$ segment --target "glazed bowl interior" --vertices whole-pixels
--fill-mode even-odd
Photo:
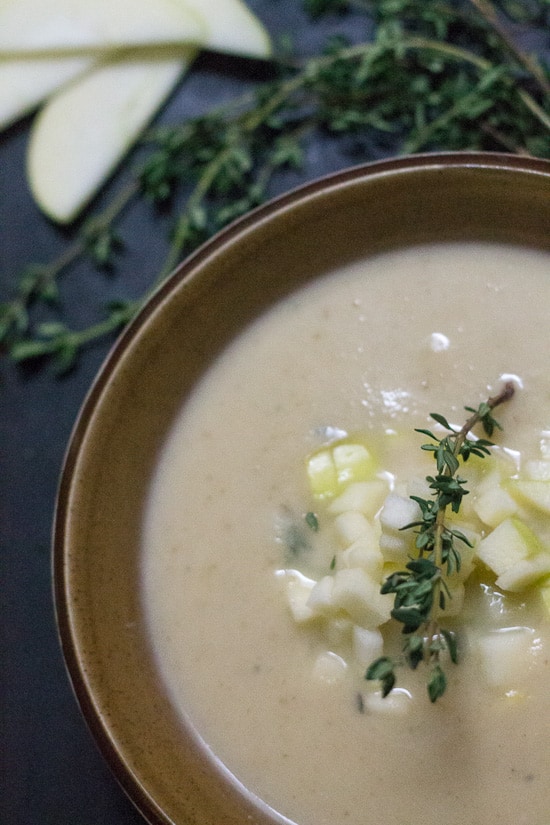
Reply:
[[[92,388],[74,430],[61,480],[55,526],[54,567],[56,605],[61,639],[69,673],[88,724],[116,776],[142,814],[152,823],[219,825],[278,822],[262,803],[249,797],[202,746],[194,731],[175,712],[158,676],[145,625],[140,586],[140,542],[145,501],[159,451],[176,414],[204,371],[239,332],[278,300],[331,270],[381,251],[430,241],[485,240],[550,248],[550,168],[543,162],[501,156],[463,154],[410,158],[356,168],[309,185],[263,207],[225,231],[191,257],[157,293],[117,343]]]

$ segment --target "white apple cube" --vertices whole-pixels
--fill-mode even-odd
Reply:
[[[307,461],[306,470],[311,491],[314,496],[321,499],[332,497],[337,493],[338,487],[337,474],[333,459],[332,452],[330,449],[322,449],[310,456]]]
[[[369,518],[373,518],[381,506],[388,491],[388,486],[386,482],[380,479],[374,479],[370,481],[359,481],[351,483],[339,496],[332,501],[328,508],[330,513],[336,515],[349,511],[357,511],[362,513]]]
[[[353,654],[355,659],[361,667],[367,667],[383,654],[383,639],[382,634],[379,629],[369,629],[355,625],[353,628],[352,643]]]
[[[366,480],[371,477],[375,471],[375,462],[370,452],[364,445],[355,443],[344,443],[333,447],[333,457],[338,479],[338,482],[341,487],[353,482]]]
[[[385,560],[399,562],[405,565],[414,548],[415,534],[413,530],[403,530],[408,524],[420,520],[421,512],[417,503],[410,498],[391,492],[385,499],[379,518],[382,531],[379,544]]]
[[[332,592],[332,602],[333,606],[346,612],[356,624],[373,630],[389,620],[393,602],[393,596],[380,594],[380,582],[371,577],[362,568],[345,568],[337,571],[334,577],[334,584]]]
[[[347,546],[364,537],[372,543],[376,544],[376,534],[372,525],[367,519],[363,513],[356,511],[348,511],[338,515],[334,521],[335,528],[344,546]]]
[[[510,517],[497,526],[491,533],[481,540],[477,548],[477,557],[499,577],[519,562],[529,558],[542,551],[540,541],[530,528],[517,518]]]
[[[342,566],[350,568],[359,567],[363,569],[374,578],[381,581],[384,559],[376,540],[372,541],[367,537],[363,536],[354,542],[342,552],[341,557]]]
[[[323,616],[327,616],[334,613],[335,609],[332,596],[334,587],[335,577],[326,575],[314,584],[307,600],[306,605],[314,615]]]
[[[390,493],[385,500],[380,515],[380,522],[383,532],[390,534],[399,534],[405,526],[413,522],[418,521],[421,517],[421,512],[418,504],[410,498],[398,495],[394,493]]]
[[[497,587],[512,592],[519,592],[531,586],[550,573],[550,553],[542,552],[531,558],[528,558],[518,562],[499,576],[496,581]]]
[[[473,502],[473,510],[485,525],[493,528],[510,516],[516,514],[518,510],[518,502],[500,484],[498,477],[493,476],[495,483],[489,486],[484,486],[483,490],[476,495]]]
[[[378,543],[385,562],[394,562],[398,564],[402,567],[407,563],[412,553],[413,545],[413,537],[405,534],[401,535],[388,535],[383,532]]]
[[[298,623],[306,622],[310,620],[314,617],[314,613],[307,603],[313,588],[315,584],[315,580],[307,577],[298,571],[292,569],[284,570],[286,596],[292,617]]]

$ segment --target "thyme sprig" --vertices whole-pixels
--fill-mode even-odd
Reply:
[[[433,492],[433,498],[410,497],[419,505],[421,518],[401,528],[416,530],[415,547],[419,554],[407,563],[404,570],[393,573],[384,582],[380,592],[384,594],[393,594],[395,598],[391,617],[402,625],[402,633],[405,637],[401,657],[384,656],[377,659],[368,668],[365,676],[366,680],[380,680],[383,697],[390,693],[396,682],[395,668],[404,664],[415,670],[422,661],[429,666],[427,688],[430,701],[435,702],[446,691],[447,679],[440,661],[441,653],[447,651],[452,662],[456,664],[458,660],[458,647],[455,633],[442,627],[439,620],[451,595],[445,577],[459,571],[461,564],[460,542],[470,546],[468,538],[460,531],[449,526],[447,522],[448,509],[458,514],[464,496],[468,493],[466,481],[457,474],[461,465],[473,455],[483,458],[490,454],[492,442],[486,438],[476,438],[470,434],[479,423],[489,438],[500,425],[493,415],[493,409],[512,398],[514,391],[513,383],[506,383],[501,392],[482,403],[476,408],[464,407],[471,415],[460,429],[453,428],[442,414],[432,413],[431,418],[449,432],[439,439],[429,428],[415,430],[432,440],[420,448],[432,453],[436,463],[437,474],[427,476],[429,487]]]
[[[550,15],[550,0],[531,0],[526,4],[508,0],[464,0],[460,2],[413,0],[301,0],[315,19],[327,14],[354,15],[356,34],[353,43],[340,36],[324,41],[314,55],[300,61],[281,49],[265,72],[271,75],[228,103],[179,125],[151,128],[141,144],[142,160],[132,169],[126,166],[127,181],[107,207],[73,228],[71,240],[56,261],[28,265],[18,278],[13,295],[0,305],[0,344],[15,360],[53,356],[60,368],[70,367],[81,348],[121,328],[183,257],[224,226],[277,192],[309,176],[309,152],[312,139],[333,144],[352,163],[399,153],[438,150],[499,150],[550,158],[550,74],[543,56],[525,52],[514,37],[519,27],[532,23],[544,27]],[[86,330],[72,331],[62,318],[61,279],[70,275],[81,258],[98,268],[115,267],[127,245],[119,229],[122,213],[137,201],[149,202],[155,219],[160,209],[170,228],[165,257],[140,299],[109,304],[104,316]]]

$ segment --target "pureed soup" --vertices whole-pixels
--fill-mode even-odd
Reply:
[[[207,745],[241,784],[273,809],[275,820],[307,825],[436,825],[547,825],[550,812],[549,563],[550,539],[550,371],[547,352],[550,315],[550,256],[539,251],[486,244],[441,244],[389,252],[330,274],[291,296],[244,331],[203,378],[181,412],[166,441],[150,491],[143,541],[143,592],[151,639],[160,671],[175,706],[192,721]],[[426,687],[432,665],[396,667],[396,688],[383,700],[379,682],[364,679],[369,662],[382,655],[398,658],[403,641],[402,626],[388,619],[394,596],[379,594],[380,581],[405,565],[414,551],[415,529],[401,530],[417,498],[432,495],[424,478],[437,472],[432,453],[420,447],[431,439],[414,428],[428,429],[439,439],[447,433],[429,414],[436,411],[460,428],[473,409],[508,382],[514,383],[515,396],[493,412],[503,429],[492,434],[497,447],[485,460],[475,456],[458,471],[470,490],[452,523],[469,541],[456,540],[463,557],[461,572],[449,577],[446,610],[437,619],[458,640],[458,664],[443,649],[438,657],[448,682],[444,694],[431,703]]]

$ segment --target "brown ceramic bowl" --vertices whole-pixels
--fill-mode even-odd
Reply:
[[[207,366],[241,329],[279,298],[334,267],[391,247],[433,240],[484,240],[513,242],[550,248],[550,163],[531,159],[489,154],[448,154],[406,158],[355,168],[313,183],[260,208],[224,231],[188,259],[158,291],[116,344],[88,395],[72,436],[60,485],[55,525],[54,554],[55,597],[61,640],[70,676],[88,725],[119,781],[148,822],[181,825],[238,825],[273,822],[267,809],[248,798],[187,731],[170,703],[156,671],[145,628],[139,587],[140,537],[144,500],[160,447],[176,413]]]

